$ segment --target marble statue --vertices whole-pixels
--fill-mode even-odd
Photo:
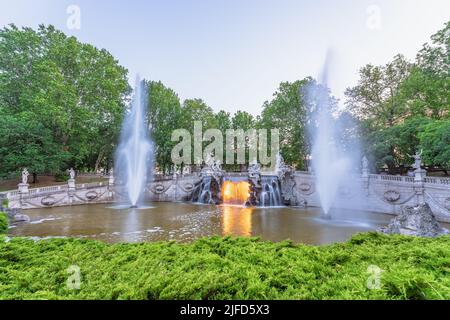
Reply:
[[[22,182],[23,184],[27,184],[29,173],[27,169],[28,168],[24,168],[22,172]]]
[[[369,166],[368,160],[366,156],[363,156],[362,161],[362,170],[363,172],[368,170],[368,166]]]
[[[70,179],[75,179],[75,170],[72,168],[71,168],[68,170],[69,172]]]
[[[418,152],[417,151],[415,155],[408,155],[413,158],[414,158],[414,162],[413,167],[414,169],[419,170],[421,169],[422,161],[421,159],[422,151],[420,153]]]
[[[280,180],[282,180],[285,176],[287,172],[291,170],[291,168],[287,165],[286,165],[282,156],[279,152],[276,156],[276,162],[275,169],[276,173]]]
[[[258,163],[256,159],[253,159],[253,160],[250,164],[248,168],[248,173],[250,177],[254,177],[258,175],[260,175],[261,168],[259,163]]]
[[[206,166],[211,167],[215,164],[214,157],[212,156],[212,152],[211,154],[207,154],[204,161],[206,165]]]

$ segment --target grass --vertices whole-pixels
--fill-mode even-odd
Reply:
[[[22,238],[9,239],[0,235],[0,299],[450,299],[450,236],[431,239],[401,236],[389,236],[376,233],[356,234],[350,241],[326,246],[295,245],[289,241],[274,243],[252,238],[214,238],[201,239],[189,244],[170,242],[127,244],[108,244],[91,240],[69,239],[55,239],[38,241]],[[80,268],[81,286],[79,290],[70,289],[66,284],[69,277],[68,268],[73,265]],[[379,289],[368,289],[367,284],[373,275],[367,271],[371,264],[382,269]]]

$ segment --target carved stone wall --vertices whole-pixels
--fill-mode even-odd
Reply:
[[[340,186],[334,206],[338,208],[357,209],[398,215],[404,205],[412,206],[421,202],[426,201],[439,221],[450,222],[450,178],[425,177],[422,181],[416,181],[411,177],[407,177],[380,175],[369,175],[365,177],[357,176],[349,177],[346,183]],[[36,189],[30,189],[28,194],[20,194],[17,190],[2,194],[9,199],[9,207],[26,209],[59,206],[120,201],[124,194],[119,186],[111,186],[107,184],[95,183],[94,184],[76,185],[75,189],[67,186],[55,186]],[[190,201],[194,187],[199,183],[201,177],[195,174],[174,177],[159,177],[147,185],[145,196],[147,201]],[[282,181],[281,187],[284,203],[295,206],[320,206],[319,198],[315,187],[314,176],[306,172],[290,172]]]
[[[399,214],[404,205],[415,205],[421,202],[421,196],[428,203],[439,221],[450,222],[450,179],[444,178],[427,177],[421,182],[414,181],[413,177],[379,175],[368,175],[367,179],[358,176],[350,177],[347,182],[339,187],[334,207],[341,208],[365,210],[369,211],[392,214]],[[314,175],[304,172],[295,172],[286,184],[294,185],[289,194],[284,194],[284,198],[294,198],[292,202],[296,202],[300,205],[305,204],[308,206],[320,206],[320,202],[318,194],[315,189]]]

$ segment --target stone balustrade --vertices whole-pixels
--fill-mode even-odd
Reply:
[[[450,222],[450,178],[425,176],[424,170],[418,170],[415,177],[405,176],[397,176],[381,174],[369,174],[365,177],[356,175],[351,177],[340,186],[337,191],[334,207],[349,209],[365,210],[369,211],[392,214],[398,214],[404,205],[415,205],[419,203],[427,202],[430,206],[432,210],[440,221]],[[285,191],[284,198],[291,199],[294,203],[312,206],[320,206],[320,201],[318,193],[316,191],[316,185],[314,177],[310,172],[298,171],[293,174],[291,183],[285,183],[290,186]]]
[[[340,208],[354,209],[393,214],[399,214],[403,205],[413,205],[426,201],[440,221],[450,222],[450,178],[425,176],[424,170],[417,170],[415,177],[371,174],[352,175],[338,189],[334,206]],[[8,199],[10,208],[30,209],[34,208],[120,201],[125,198],[125,190],[118,185],[114,185],[114,179],[110,179],[109,182],[99,182],[80,184],[76,184],[72,181],[66,185],[61,185],[30,189],[14,190],[1,193],[2,197]],[[190,201],[195,185],[200,181],[200,177],[197,173],[192,174],[162,175],[154,175],[153,180],[146,185],[145,196],[147,201]],[[289,174],[282,182],[282,192],[284,199],[294,205],[320,206],[320,200],[316,188],[314,175],[305,171],[296,171]]]

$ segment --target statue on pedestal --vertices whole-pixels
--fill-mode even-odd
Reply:
[[[29,173],[27,169],[28,168],[24,168],[22,172],[22,184],[27,184]]]
[[[408,156],[414,158],[414,163],[412,167],[416,170],[420,170],[422,165],[422,163],[421,156],[423,151],[421,150],[419,154],[418,150],[415,154],[416,155],[409,155],[408,153]]]
[[[109,184],[112,185],[114,184],[114,171],[112,167],[109,172]]]
[[[72,168],[71,167],[68,171],[69,173],[70,179],[73,179],[71,180],[75,179],[75,170]]]
[[[279,152],[276,156],[276,162],[275,169],[276,173],[280,180],[281,182],[285,176],[287,172],[291,171],[292,167],[291,169],[288,165],[286,165],[282,156]]]
[[[366,178],[368,177],[369,171],[369,164],[368,160],[366,156],[363,156],[362,161],[362,176]]]

